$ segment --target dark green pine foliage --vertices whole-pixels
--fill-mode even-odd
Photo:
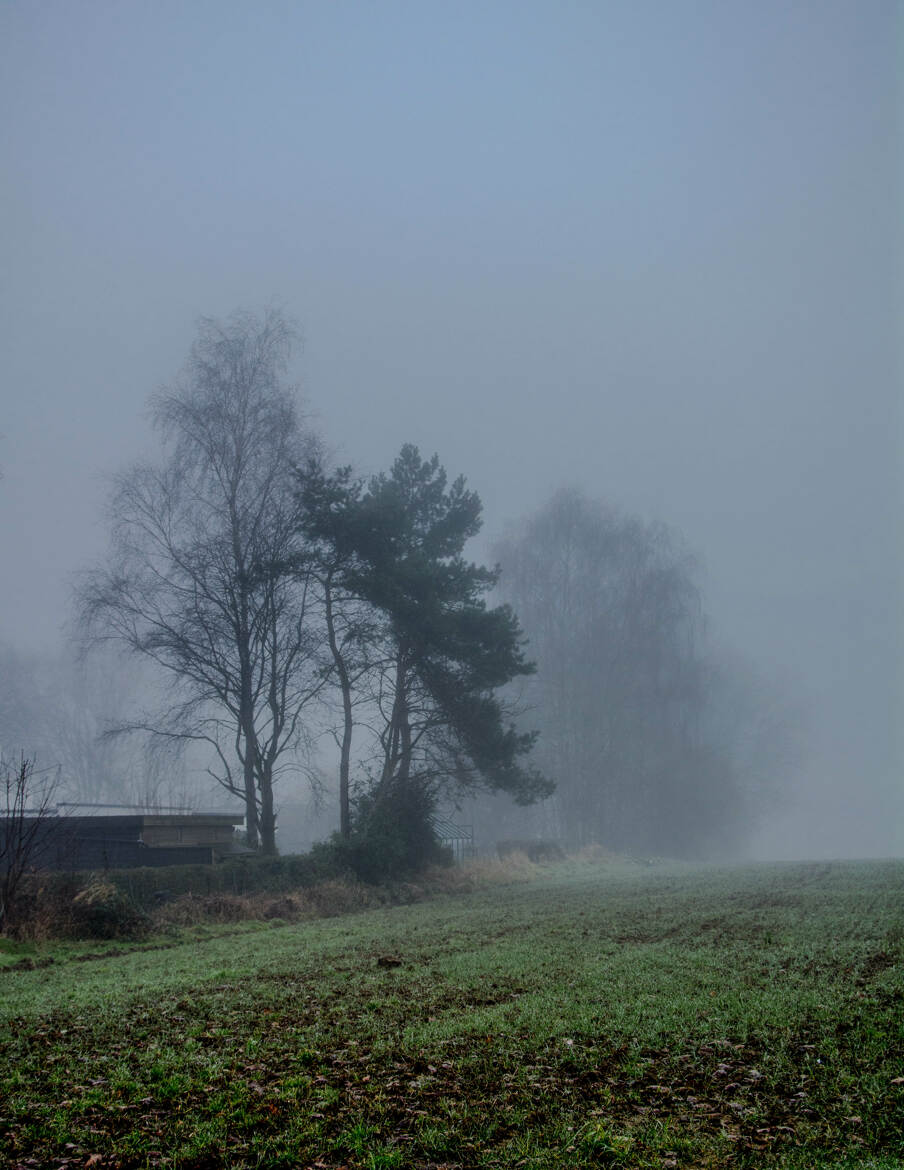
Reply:
[[[342,567],[342,586],[346,594],[363,600],[382,619],[371,628],[380,632],[381,653],[369,652],[380,678],[373,686],[380,715],[379,752],[366,805],[372,810],[379,806],[433,803],[443,792],[459,793],[480,788],[507,792],[522,805],[549,794],[552,786],[525,761],[536,735],[517,731],[498,692],[515,678],[533,673],[534,666],[525,658],[520,624],[509,605],[489,607],[484,599],[496,583],[496,571],[466,561],[463,547],[481,527],[481,502],[460,477],[450,485],[437,457],[423,461],[415,445],[404,446],[388,474],[376,476],[365,491],[357,490],[344,471],[332,477],[308,475],[303,493],[309,535],[325,541]]]
[[[387,616],[393,654],[391,707],[383,738],[382,782],[417,780],[422,788],[440,788],[452,777],[460,788],[484,786],[510,793],[519,802],[528,803],[549,791],[544,779],[521,762],[534,743],[534,734],[517,732],[505,717],[505,707],[496,692],[518,676],[532,673],[535,667],[524,658],[522,633],[510,606],[488,608],[484,597],[496,582],[496,571],[465,561],[463,547],[481,528],[481,502],[460,477],[450,487],[437,457],[423,461],[415,445],[405,445],[389,473],[376,477],[361,502],[357,540],[360,563],[356,584],[359,593]]]

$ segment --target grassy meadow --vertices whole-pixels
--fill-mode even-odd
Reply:
[[[0,944],[0,1166],[389,1168],[394,1167],[874,1167],[904,1167],[904,862],[820,863],[726,869],[573,861],[498,873],[468,893],[321,920],[175,928],[138,944]]]

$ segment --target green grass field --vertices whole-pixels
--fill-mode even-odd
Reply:
[[[424,903],[311,922],[189,932],[117,954],[89,945],[27,950],[36,967],[9,966],[25,952],[10,947],[0,980],[0,1164],[16,1166],[555,1167],[904,1167],[904,863],[844,863],[705,869],[573,862],[536,870],[535,878]]]

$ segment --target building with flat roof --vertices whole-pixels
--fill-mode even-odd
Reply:
[[[188,864],[209,864],[247,851],[235,835],[245,818],[236,814],[190,812],[186,810],[149,810],[111,805],[60,804],[55,811],[40,818],[29,848],[28,868],[63,870],[105,869]],[[18,824],[14,818],[0,818],[0,858],[6,854],[5,846],[14,834],[28,828],[30,817]]]

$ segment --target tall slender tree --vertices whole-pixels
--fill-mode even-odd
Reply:
[[[110,562],[88,574],[80,591],[81,612],[91,639],[113,639],[160,667],[172,680],[171,701],[165,711],[135,720],[130,726],[175,739],[207,743],[215,755],[210,771],[225,789],[244,800],[249,844],[275,852],[274,781],[303,738],[302,712],[323,685],[319,624],[310,621],[310,576],[298,567],[294,469],[310,454],[313,441],[302,427],[293,393],[284,378],[294,333],[282,315],[271,311],[261,318],[242,312],[223,322],[203,319],[182,380],[153,399],[153,420],[164,444],[161,463],[134,467],[117,478],[111,501],[112,545]]]
[[[358,586],[362,565],[351,536],[352,519],[361,503],[363,486],[348,466],[327,474],[319,458],[312,458],[298,473],[298,521],[304,548],[299,554],[301,573],[317,583],[330,658],[329,681],[340,694],[341,720],[330,719],[330,730],[339,748],[339,771],[340,837],[349,838],[351,831],[351,773],[356,711],[367,705],[371,693],[370,680],[380,665],[385,636],[385,621],[363,597]]]

